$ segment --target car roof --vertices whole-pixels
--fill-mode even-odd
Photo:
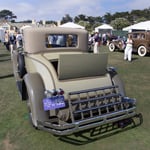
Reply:
[[[53,48],[47,48],[45,45],[45,39],[46,35],[51,34],[73,34],[78,35],[78,45],[79,46],[70,48],[70,50],[75,51],[73,50],[78,50],[87,51],[88,32],[86,30],[82,29],[78,29],[59,27],[30,27],[32,28],[28,28],[24,29],[23,33],[24,41],[24,51],[28,52],[29,53],[37,53],[43,51],[49,51],[51,49],[51,51],[54,50]],[[57,48],[59,51],[60,49],[61,48]],[[56,49],[55,47],[55,51],[56,51]],[[62,47],[61,49],[63,49]]]

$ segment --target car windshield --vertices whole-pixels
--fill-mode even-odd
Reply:
[[[76,42],[78,42],[77,37],[77,35],[73,34],[47,34],[46,36],[46,40],[45,44],[46,42],[46,47],[49,48],[65,47],[76,47],[78,43]]]

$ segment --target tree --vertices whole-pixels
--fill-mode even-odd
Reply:
[[[150,20],[150,14],[149,16],[150,12],[150,6],[148,9],[144,9],[143,11],[144,17],[148,20]]]
[[[145,17],[141,17],[137,19],[136,22],[137,23],[141,22],[146,21],[146,18]]]
[[[72,16],[71,18],[69,14],[67,14],[62,18],[61,23],[61,24],[69,22],[72,22],[73,21]]]
[[[116,18],[115,20],[111,21],[111,25],[112,25],[114,29],[120,30],[125,27],[130,25],[130,22],[125,18]]]
[[[14,19],[15,18],[16,18],[18,17],[14,15],[12,11],[8,10],[4,10],[0,11],[0,19],[9,20],[10,21]]]
[[[94,29],[96,27],[102,23],[102,17],[98,16],[99,17],[87,16],[83,14],[81,14],[77,16],[74,18],[75,23],[77,23],[85,27],[85,29],[89,31],[90,32],[92,32]]]
[[[93,32],[93,31],[95,28],[96,27],[100,25],[101,25],[102,21],[102,19],[99,15],[99,17],[95,17],[90,16],[86,17],[88,18],[88,23],[89,23],[87,28],[86,29],[91,32]]]
[[[88,21],[88,17],[86,15],[82,14],[79,15],[74,18],[74,22],[77,23],[81,21]]]
[[[57,25],[57,22],[52,20],[48,21],[46,21],[46,24],[53,24]]]
[[[112,19],[112,15],[111,14],[107,12],[102,18],[103,22],[106,23],[110,23]]]

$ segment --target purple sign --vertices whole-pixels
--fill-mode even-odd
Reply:
[[[48,98],[44,98],[43,101],[43,106],[45,111],[50,110],[56,109],[59,108],[65,107],[64,96],[60,95],[59,96],[55,96]]]

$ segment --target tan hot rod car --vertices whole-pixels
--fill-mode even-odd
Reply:
[[[82,131],[93,129],[106,125],[111,125],[112,127],[123,128],[133,123],[134,118],[140,118],[140,124],[142,121],[142,115],[136,113],[136,100],[131,98],[126,97],[126,96],[123,84],[114,68],[107,66],[107,53],[96,54],[88,53],[88,34],[87,30],[56,27],[52,28],[41,27],[37,28],[31,28],[33,27],[24,29],[23,34],[23,48],[14,50],[12,57],[14,74],[16,81],[22,100],[26,100],[29,110],[29,114],[32,125],[36,128],[45,130],[55,135],[67,135]]]

